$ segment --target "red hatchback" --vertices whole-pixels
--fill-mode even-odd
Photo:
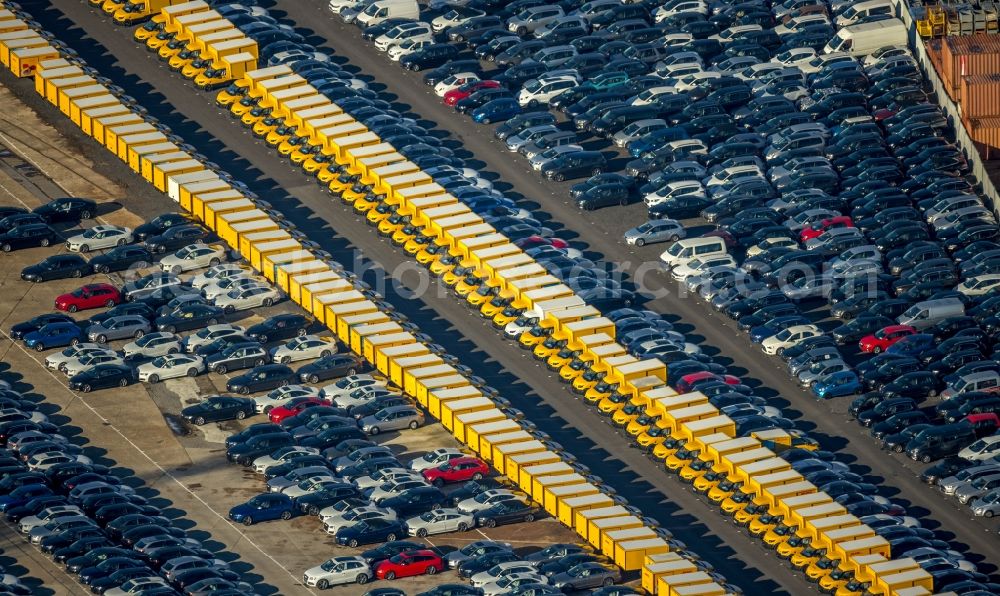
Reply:
[[[457,88],[446,92],[443,98],[446,105],[453,106],[459,101],[468,97],[479,90],[491,88],[500,88],[500,83],[494,80],[477,80],[465,84]]]
[[[485,462],[475,457],[460,457],[444,463],[437,467],[423,470],[422,475],[429,482],[439,487],[447,483],[464,482],[470,480],[479,480],[489,474],[489,468]]]
[[[741,383],[740,378],[730,375],[720,375],[707,371],[700,371],[702,372],[693,373],[683,376],[678,382],[675,389],[682,393],[687,393],[695,390],[699,384],[721,381],[729,385],[736,385]]]
[[[328,401],[317,397],[305,396],[306,397],[294,398],[287,403],[269,410],[269,420],[274,423],[279,423],[285,419],[296,415],[310,408],[318,406],[327,406],[332,404]]]
[[[375,569],[375,574],[378,579],[392,580],[397,578],[414,576],[426,574],[433,575],[442,570],[446,569],[445,563],[439,555],[430,550],[415,550],[398,554],[378,564]]]
[[[838,216],[829,218],[814,223],[800,232],[800,238],[802,242],[815,238],[823,234],[826,230],[838,228],[847,228],[854,227],[853,220],[848,216]]]
[[[549,238],[533,235],[516,241],[514,244],[522,249],[526,249],[537,246],[552,246],[558,248],[567,248],[570,246],[566,241],[559,238]]]
[[[112,307],[122,302],[121,294],[115,286],[105,283],[96,283],[83,286],[69,293],[58,296],[55,300],[55,308],[62,311],[75,312],[79,310],[83,310],[104,307]]]
[[[892,345],[905,337],[916,333],[918,331],[914,327],[903,325],[891,325],[883,328],[873,334],[863,337],[859,342],[859,347],[862,352],[867,353],[881,353]]]

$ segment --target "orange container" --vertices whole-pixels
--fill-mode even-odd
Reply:
[[[973,35],[945,37],[941,46],[941,57],[946,90],[950,84],[950,94],[954,98],[959,90],[963,77],[990,74],[1000,72],[1000,36],[988,34],[977,34]]]
[[[965,119],[973,119],[991,116],[1000,116],[1000,69],[993,74],[989,74],[966,76],[962,78],[960,95],[961,113]]]
[[[1000,159],[1000,116],[991,116],[993,117],[977,118],[962,121],[976,145],[981,155],[984,160]]]

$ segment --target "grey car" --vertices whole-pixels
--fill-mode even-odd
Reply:
[[[578,564],[565,572],[554,575],[550,579],[551,585],[565,592],[613,585],[620,580],[621,574],[617,568],[594,562]]]
[[[841,371],[851,370],[849,365],[842,360],[830,360],[817,363],[802,371],[797,375],[800,385],[804,387],[808,387],[814,382],[828,375]]]
[[[129,337],[140,338],[152,330],[151,324],[146,318],[136,315],[122,315],[113,317],[87,327],[87,336],[90,341],[105,343],[111,340],[121,339]]]
[[[548,134],[559,132],[554,124],[544,124],[530,127],[516,135],[511,136],[506,140],[506,144],[509,151],[514,152],[518,151],[521,147],[542,137]]]
[[[270,492],[281,492],[288,487],[293,486],[306,479],[319,476],[326,476],[333,477],[333,472],[326,466],[318,465],[316,466],[308,466],[294,470],[284,476],[273,478],[267,481],[267,487]]]
[[[132,282],[125,284],[122,293],[126,301],[131,301],[140,299],[151,295],[158,290],[168,286],[179,285],[182,281],[175,275],[160,272],[156,272],[142,277]]]
[[[444,558],[450,568],[456,568],[461,562],[484,555],[500,552],[512,551],[512,546],[508,543],[489,540],[479,540],[466,545],[459,549],[448,553]]]
[[[959,487],[980,477],[987,476],[1000,473],[1000,463],[992,462],[994,463],[986,463],[962,470],[956,474],[942,479],[938,483],[940,490],[946,494],[954,494]]]
[[[1000,489],[994,489],[971,502],[970,507],[974,515],[988,518],[993,517],[1000,512]]]
[[[507,20],[507,24],[510,31],[520,36],[523,36],[530,32],[533,32],[541,28],[554,19],[564,16],[564,12],[561,6],[555,5],[542,5],[528,8],[523,10],[516,15]]]
[[[395,406],[381,410],[375,414],[364,418],[359,421],[359,425],[363,431],[371,435],[376,435],[381,432],[406,428],[416,429],[424,424],[424,414],[412,406]]]
[[[123,346],[123,352],[125,359],[142,358],[150,358],[177,353],[181,351],[181,340],[177,335],[166,332],[153,332],[144,335],[136,340]]]
[[[1000,473],[996,473],[989,475],[980,477],[957,488],[955,495],[961,503],[967,504],[974,499],[984,495],[993,489],[1000,488]]]
[[[678,221],[671,219],[653,219],[626,231],[624,237],[626,244],[639,246],[682,239],[686,237],[686,230]]]
[[[98,527],[95,521],[84,515],[73,516],[60,518],[39,526],[32,528],[29,533],[30,541],[34,544],[38,544],[44,537],[57,534],[67,530],[89,526]]]

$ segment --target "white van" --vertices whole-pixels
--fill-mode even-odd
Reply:
[[[895,16],[895,8],[891,0],[868,0],[861,2],[852,4],[837,15],[835,23],[837,27],[844,27],[855,23],[860,20],[874,16],[890,15]]]
[[[906,47],[908,40],[908,33],[905,25],[901,20],[893,18],[885,20],[858,24],[841,28],[823,49],[823,53],[847,52],[856,57],[865,56],[880,48],[887,46],[897,46]]]
[[[729,253],[724,242],[721,238],[710,237],[706,238],[690,238],[676,242],[660,255],[661,261],[669,268],[685,265],[695,259],[703,259],[710,256],[721,256]]]
[[[957,298],[944,298],[940,299],[922,301],[913,305],[897,318],[897,322],[902,325],[909,325],[918,329],[925,329],[931,327],[946,318],[965,315],[965,305]]]
[[[358,15],[356,20],[360,27],[366,27],[378,24],[390,18],[418,19],[420,15],[419,7],[416,0],[377,0],[367,7],[362,13]]]

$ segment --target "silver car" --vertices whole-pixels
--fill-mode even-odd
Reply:
[[[125,364],[124,360],[115,352],[106,352],[104,353],[95,353],[83,356],[76,360],[70,361],[63,366],[62,371],[68,378],[101,364]]]
[[[209,245],[202,243],[196,243],[180,249],[174,253],[163,258],[159,264],[162,270],[176,275],[182,272],[205,267],[213,267],[221,263],[225,258],[225,247],[220,244]]]
[[[269,283],[265,278],[248,274],[243,274],[215,281],[204,286],[200,290],[203,295],[209,300],[213,300],[230,292],[231,290],[261,286],[265,286]]]
[[[555,5],[543,5],[526,8],[516,15],[509,18],[507,24],[510,31],[520,36],[524,36],[528,33],[533,32],[543,27],[551,21],[563,16],[565,14],[561,6]]]
[[[556,574],[550,578],[550,583],[558,589],[567,592],[612,585],[621,579],[621,574],[617,567],[594,562],[578,564],[563,573]]]
[[[127,244],[134,240],[131,228],[111,225],[98,225],[67,239],[66,243],[67,251],[85,253],[93,250],[110,248]]]
[[[100,353],[114,353],[114,351],[107,347],[95,343],[87,342],[68,347],[61,351],[46,357],[45,363],[47,368],[55,370],[64,370],[67,363],[71,362],[88,355]]]
[[[151,295],[163,288],[181,284],[181,280],[175,275],[163,273],[153,273],[142,277],[132,282],[126,283],[122,292],[126,301],[131,301],[140,299]]]
[[[516,494],[509,490],[503,489],[495,489],[493,490],[488,490],[474,497],[462,500],[457,504],[457,508],[462,511],[473,512],[483,511],[492,507],[500,502],[521,500]]]
[[[296,361],[325,357],[339,352],[336,340],[329,336],[306,335],[294,338],[283,345],[272,349],[272,361],[277,363],[286,364]]]
[[[55,505],[47,508],[36,515],[28,516],[21,519],[18,524],[18,530],[23,534],[27,534],[34,528],[58,519],[67,517],[84,515],[81,509],[74,505]]]
[[[423,537],[430,535],[456,531],[464,533],[475,526],[474,514],[453,508],[446,509],[435,509],[412,518],[406,520],[406,525],[409,535]]]
[[[335,382],[325,386],[321,391],[322,396],[329,400],[334,400],[341,396],[345,396],[357,389],[369,386],[376,386],[385,387],[387,380],[376,378],[368,374],[361,374],[359,375],[352,375],[339,379]]]
[[[638,246],[682,239],[687,237],[686,228],[674,219],[654,219],[646,222],[625,232],[624,237],[626,244]]]
[[[255,411],[258,413],[268,413],[275,407],[282,405],[289,400],[298,397],[321,397],[319,390],[313,387],[306,385],[297,384],[280,387],[271,391],[266,394],[253,397],[255,404]]]
[[[534,171],[540,171],[546,163],[568,153],[583,151],[582,145],[574,144],[566,144],[553,147],[531,156],[528,161]]]
[[[217,296],[214,300],[215,305],[222,308],[226,314],[258,307],[269,307],[281,300],[281,293],[275,288],[263,284],[250,287],[233,289],[221,296]]]
[[[994,489],[974,500],[970,505],[974,515],[989,518],[993,517],[1000,512],[1000,489]]]
[[[244,327],[230,324],[217,324],[200,329],[196,333],[184,337],[181,343],[184,351],[188,353],[192,353],[200,347],[209,344],[219,338],[228,337],[235,335],[243,335],[246,331]]]
[[[307,586],[323,590],[335,585],[356,583],[361,585],[366,583],[375,575],[364,558],[356,556],[342,556],[331,558],[317,566],[307,569],[303,575],[303,583]]]
[[[125,359],[140,358],[150,358],[178,353],[182,350],[181,338],[174,334],[166,332],[153,332],[145,335],[136,340],[125,345],[122,349]]]
[[[456,568],[461,562],[487,554],[512,550],[511,544],[489,540],[480,540],[466,545],[459,549],[448,553],[444,558],[450,568]]]
[[[176,378],[185,376],[194,377],[206,370],[205,362],[201,356],[190,354],[170,354],[155,358],[150,362],[140,365],[137,369],[138,379],[145,382],[156,383],[165,379]]]
[[[417,472],[427,469],[432,469],[457,458],[468,457],[469,454],[457,448],[438,448],[424,454],[424,455],[409,462],[409,468]]]
[[[309,480],[334,479],[333,472],[328,468],[324,466],[307,466],[293,471],[285,476],[273,478],[267,481],[267,485],[269,492],[282,492],[303,482]]]
[[[236,263],[223,263],[210,268],[204,272],[195,276],[190,280],[190,284],[196,289],[200,289],[218,281],[232,277],[252,274],[252,271],[243,266]]]
[[[424,424],[424,414],[412,406],[395,406],[381,410],[375,414],[364,418],[359,421],[359,425],[363,431],[371,435],[376,435],[381,432],[406,428],[415,429]]]
[[[328,517],[323,520],[324,526],[324,530],[331,535],[335,534],[340,528],[354,525],[354,524],[374,519],[394,520],[398,518],[395,511],[388,508],[368,507],[358,507],[360,508],[351,509],[338,515]]]
[[[60,533],[67,530],[89,526],[97,527],[96,522],[83,514],[74,516],[62,517],[51,521],[43,525],[34,527],[28,534],[30,539],[33,544],[39,544],[44,537]]]
[[[946,494],[954,494],[958,487],[979,477],[992,475],[1000,472],[1000,463],[986,463],[959,471],[957,474],[941,479],[938,483],[939,488]]]
[[[990,475],[982,476],[957,488],[955,495],[962,504],[967,504],[974,499],[984,495],[993,489],[1000,488],[1000,473]]]
[[[429,484],[422,478],[411,478],[395,481],[386,482],[373,490],[367,495],[372,503],[378,504],[387,499],[394,497],[411,489],[425,487]]]
[[[152,331],[152,326],[147,318],[136,315],[122,315],[109,318],[99,323],[93,324],[87,328],[87,336],[90,341],[104,344],[111,340],[122,339],[128,337],[133,337],[137,339]]]
[[[827,375],[841,371],[850,370],[850,366],[842,360],[830,360],[817,363],[802,371],[797,375],[801,386],[808,387],[815,381]]]
[[[264,474],[272,466],[277,466],[297,458],[320,454],[318,449],[308,447],[294,446],[288,446],[279,449],[271,454],[258,457],[252,462],[252,466],[255,472],[259,474]]]

